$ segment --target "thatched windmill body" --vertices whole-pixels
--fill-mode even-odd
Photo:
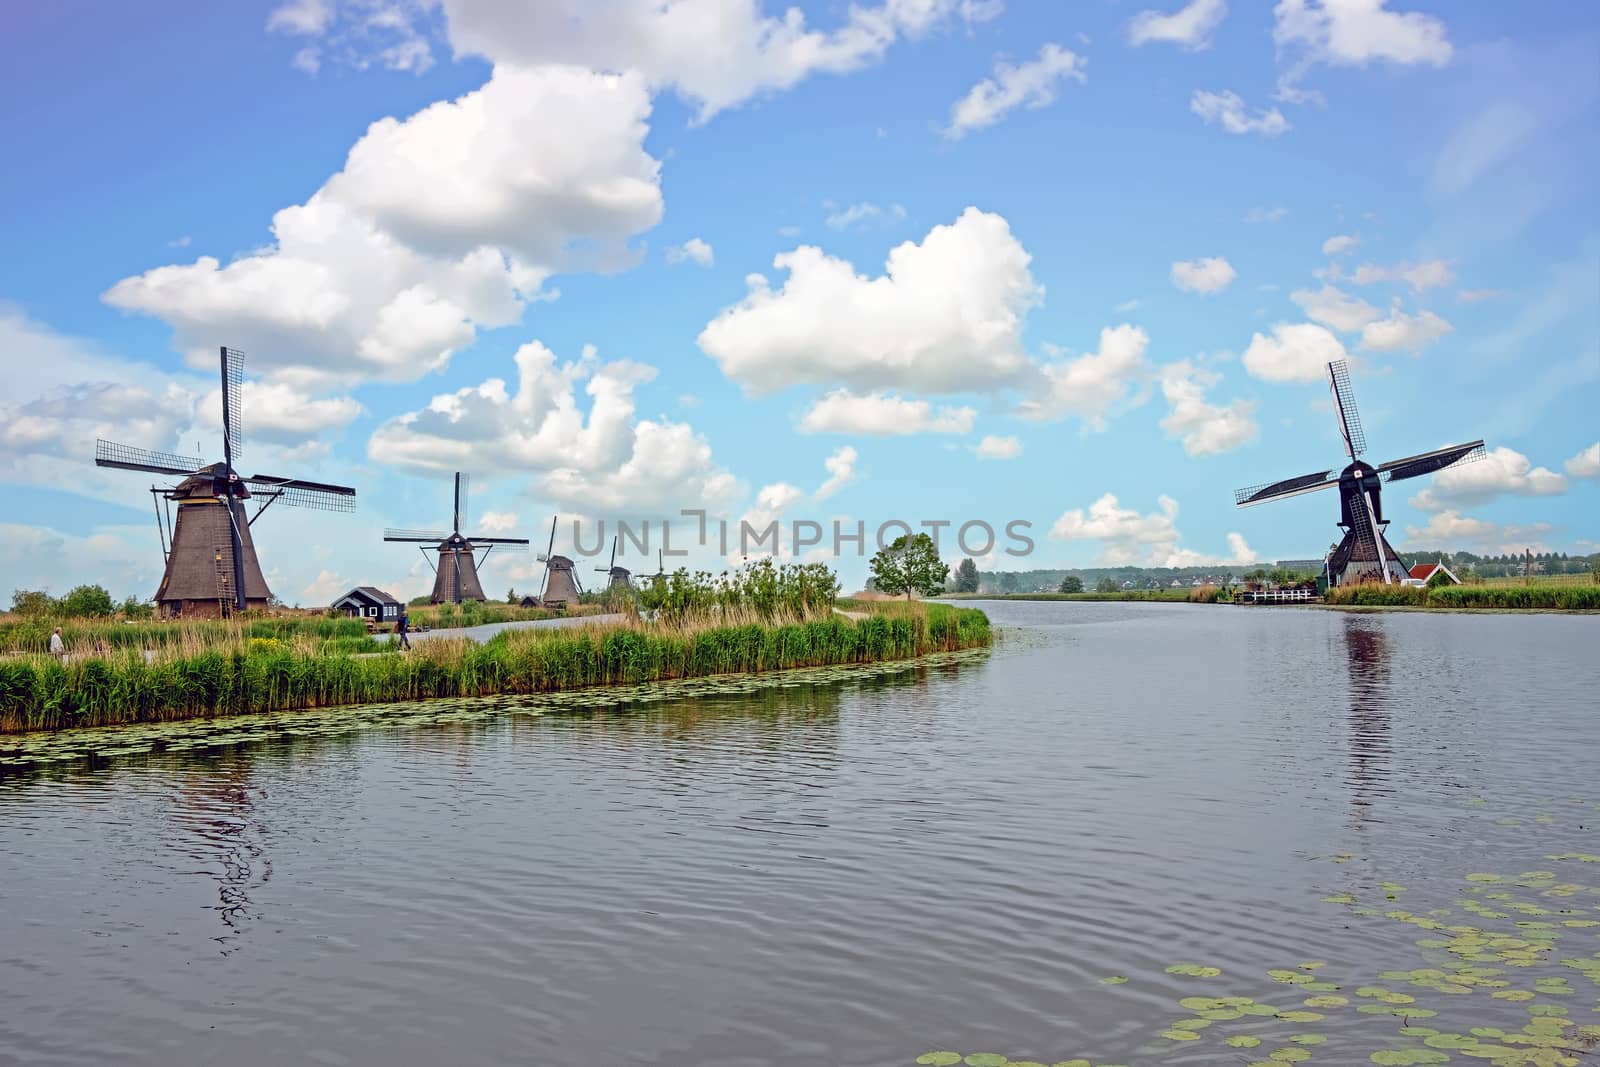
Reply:
[[[578,602],[583,592],[577,577],[574,561],[566,556],[554,554],[553,548],[559,516],[552,518],[551,534],[546,553],[540,555],[536,558],[546,565],[539,598],[541,605],[548,608],[561,609]]]
[[[1350,463],[1341,470],[1331,469],[1236,491],[1236,505],[1244,507],[1337,486],[1340,493],[1342,539],[1327,558],[1328,580],[1334,586],[1375,580],[1387,585],[1405,580],[1408,571],[1384,535],[1388,523],[1382,515],[1381,484],[1422,476],[1484,457],[1484,441],[1478,440],[1371,466],[1358,458],[1367,448],[1355,403],[1346,364],[1342,359],[1326,365],[1338,424]]]
[[[203,465],[196,459],[98,440],[95,461],[97,466],[146,472],[181,479],[175,487],[152,487],[165,559],[164,573],[154,599],[161,617],[223,617],[235,612],[267,607],[271,594],[261,570],[251,531],[255,520],[275,501],[290,506],[349,512],[355,508],[354,488],[271,475],[240,476],[233,466],[243,449],[242,393],[243,352],[223,346],[220,351],[221,396],[223,423],[223,460]],[[246,500],[260,501],[253,514],[246,514]],[[166,504],[166,522],[162,522],[162,503]]]
[[[607,575],[607,589],[627,591],[631,589],[631,572],[626,568],[617,566],[615,562],[618,544],[618,538],[614,536],[610,562],[607,568],[595,568],[596,571]]]
[[[523,551],[530,544],[527,538],[505,538],[462,534],[461,529],[466,511],[469,477],[458,471],[455,475],[454,505],[452,530],[448,533],[390,529],[385,532],[384,541],[432,545],[438,557],[434,587],[430,599],[433,603],[460,603],[467,600],[486,601],[478,573],[480,563],[476,554],[481,550],[485,558],[496,546],[505,551]],[[423,548],[425,559],[430,549]]]

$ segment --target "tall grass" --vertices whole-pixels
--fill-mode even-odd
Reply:
[[[0,623],[0,652],[46,653],[53,630],[60,625],[64,642],[70,652],[88,653],[101,643],[109,650],[130,649],[150,650],[193,649],[207,647],[231,647],[254,638],[285,641],[300,637],[316,641],[367,636],[366,624],[361,619],[303,615],[271,618],[148,622],[121,622],[109,620],[36,618]]]
[[[1339,587],[1328,590],[1326,601],[1331,604],[1371,606],[1405,606],[1445,608],[1600,610],[1600,587],[1571,584],[1531,585],[1513,587],[1480,585],[1445,586],[1429,588],[1364,584]]]
[[[841,587],[835,573],[824,564],[776,564],[768,557],[742,568],[717,575],[680,569],[670,574],[649,576],[639,590],[638,607],[664,620],[701,622],[748,612],[763,620],[816,618],[831,614]]]
[[[634,622],[553,630],[504,631],[482,645],[463,638],[420,641],[413,652],[363,656],[307,654],[307,647],[269,638],[149,661],[133,650],[60,662],[44,655],[0,660],[0,732],[159,721],[317,707],[507,693],[531,693],[742,672],[764,672],[794,667],[865,663],[986,645],[991,641],[988,618],[980,611],[929,605],[925,611],[900,615],[876,614],[860,620],[833,617],[778,624],[668,625]]]

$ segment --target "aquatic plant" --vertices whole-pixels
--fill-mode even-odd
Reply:
[[[653,624],[636,621],[553,630],[506,630],[481,645],[461,637],[420,641],[413,652],[355,656],[333,651],[321,655],[312,641],[242,640],[225,648],[207,647],[148,657],[131,648],[62,662],[47,656],[10,657],[0,662],[0,732],[171,720],[292,709],[510,693],[533,693],[734,673],[758,673],[789,668],[875,662],[987,645],[991,641],[988,618],[977,610],[928,605],[918,613],[761,624],[733,612],[734,625]]]

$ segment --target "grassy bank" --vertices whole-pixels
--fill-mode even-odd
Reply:
[[[1467,609],[1600,610],[1600,586],[1573,584],[1546,584],[1515,586],[1468,585],[1421,588],[1364,584],[1331,589],[1326,599],[1326,604],[1338,606],[1405,607],[1457,610]]]
[[[1220,594],[1216,586],[1111,591],[1107,592],[987,594],[956,594],[943,598],[950,600],[1054,601],[1074,601],[1107,602],[1134,601],[1216,603]]]
[[[481,645],[462,638],[420,642],[414,652],[372,655],[316,654],[282,641],[254,640],[190,655],[176,651],[147,659],[134,648],[60,661],[47,656],[12,657],[0,662],[0,733],[223,716],[330,706],[514,693],[534,693],[800,667],[877,662],[987,645],[991,641],[988,618],[980,611],[921,604],[919,610],[877,613],[857,621],[836,616],[793,621],[751,621],[666,625],[635,622],[554,630],[505,631]]]
[[[201,651],[207,649],[230,649],[256,641],[322,644],[332,642],[342,643],[345,651],[375,650],[362,619],[310,615],[293,615],[253,619],[163,621],[120,621],[113,619],[71,619],[41,618],[0,622],[0,653],[47,653],[52,632],[59,625],[67,651],[75,655],[93,655],[101,645],[107,650]]]

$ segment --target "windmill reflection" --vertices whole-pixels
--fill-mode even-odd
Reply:
[[[179,851],[202,865],[196,872],[217,879],[219,901],[215,908],[224,931],[215,937],[225,955],[232,953],[242,924],[257,915],[250,893],[271,879],[271,862],[265,855],[253,793],[253,768],[251,758],[236,753],[218,760],[197,761],[188,767],[170,812],[182,835],[176,844]]]
[[[1365,825],[1376,797],[1393,792],[1388,785],[1391,769],[1391,651],[1388,638],[1379,622],[1358,616],[1345,616],[1343,633],[1349,678],[1349,725],[1350,757],[1346,780],[1352,791],[1355,820],[1358,827]]]

